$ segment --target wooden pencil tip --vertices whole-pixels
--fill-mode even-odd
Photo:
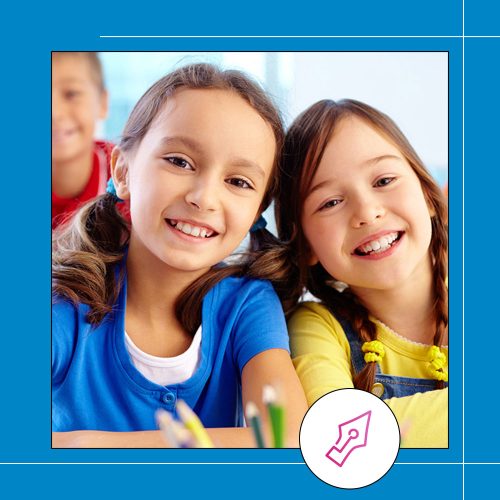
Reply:
[[[274,403],[276,400],[276,392],[274,388],[270,385],[265,385],[263,388],[263,402],[266,404]]]
[[[246,404],[246,412],[245,412],[247,419],[250,419],[255,417],[259,415],[259,411],[256,404],[254,402],[250,401]]]

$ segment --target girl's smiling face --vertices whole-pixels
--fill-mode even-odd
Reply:
[[[153,256],[174,269],[201,274],[230,255],[242,241],[256,218],[267,187],[274,163],[276,143],[272,128],[242,97],[231,91],[208,89],[181,89],[169,98],[135,151],[130,154],[118,153],[115,159],[114,176],[118,194],[121,198],[129,198],[132,225],[130,251],[139,252],[145,257]]]
[[[331,276],[350,285],[353,290],[359,288],[384,290],[395,287],[411,276],[418,277],[420,273],[431,273],[429,249],[432,234],[430,213],[418,178],[411,166],[398,149],[360,118],[349,116],[341,120],[328,144],[314,177],[302,211],[302,227],[311,250],[311,265],[319,261]]]

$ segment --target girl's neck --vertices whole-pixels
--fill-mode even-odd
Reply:
[[[175,270],[169,267],[150,252],[146,251],[140,242],[132,234],[127,259],[127,292],[126,315],[126,330],[136,345],[146,352],[159,356],[174,356],[183,352],[189,346],[191,338],[178,321],[175,312],[175,305],[178,298],[185,288],[198,278],[204,271],[193,273]]]
[[[429,261],[428,269],[423,272],[415,273],[400,286],[394,289],[382,290],[360,289],[353,290],[360,300],[368,310],[370,314],[382,322],[400,335],[412,341],[432,345],[436,326],[434,309],[435,295],[432,277],[432,268]]]
[[[91,151],[89,155],[81,156],[71,160],[63,162],[53,162],[52,167],[52,191],[58,196],[64,198],[73,198],[79,195],[83,192],[89,181],[92,173],[93,163],[93,155]]]

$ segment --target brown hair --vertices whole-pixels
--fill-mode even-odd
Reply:
[[[278,199],[275,208],[279,236],[288,245],[289,257],[293,264],[293,272],[289,272],[289,299],[283,304],[288,314],[293,310],[306,288],[317,297],[335,314],[348,320],[358,332],[362,342],[374,340],[376,336],[375,324],[369,320],[369,312],[349,289],[340,292],[331,286],[332,278],[320,263],[309,266],[310,250],[300,223],[304,202],[329,140],[341,120],[348,116],[354,116],[364,121],[398,148],[415,172],[420,181],[425,198],[433,216],[431,220],[432,232],[430,250],[433,266],[435,293],[434,311],[436,322],[434,344],[440,346],[448,329],[448,293],[446,283],[448,246],[447,217],[447,204],[441,191],[406,138],[397,126],[388,116],[361,102],[347,99],[342,101],[322,100],[313,105],[296,118],[286,135],[283,156]],[[375,377],[376,362],[371,362],[354,378],[355,387],[370,391]]]
[[[52,267],[53,293],[75,302],[89,304],[88,321],[94,325],[99,324],[115,303],[121,286],[121,277],[115,278],[114,268],[123,258],[130,234],[130,228],[117,209],[113,195],[105,194],[83,206],[72,219],[53,234]],[[233,70],[223,71],[210,64],[194,64],[177,69],[156,82],[139,100],[126,123],[119,147],[124,152],[133,151],[145,136],[152,122],[165,105],[166,100],[180,88],[201,89],[219,89],[235,92],[249,103],[272,128],[276,141],[276,150],[273,169],[260,210],[265,210],[274,197],[278,183],[278,163],[284,139],[284,132],[280,114],[264,91],[254,82],[241,72]],[[194,334],[201,321],[201,306],[203,297],[221,279],[233,275],[270,279],[278,283],[285,280],[286,269],[281,270],[275,263],[282,261],[283,250],[270,232],[263,228],[250,234],[250,249],[238,263],[222,267],[214,267],[184,290],[176,304],[176,315],[187,332]]]
[[[84,59],[88,62],[90,69],[92,77],[99,91],[101,92],[105,91],[105,85],[103,71],[101,62],[99,56],[97,52],[52,52],[52,56],[53,60],[57,57],[67,56],[78,57]]]

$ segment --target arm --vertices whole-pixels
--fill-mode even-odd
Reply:
[[[270,446],[271,441],[267,419],[267,412],[262,403],[262,387],[267,384],[272,384],[279,388],[286,397],[285,408],[286,406],[285,441],[287,447],[298,447],[298,437],[301,422],[307,408],[305,398],[288,353],[284,350],[278,349],[272,349],[261,353],[252,358],[244,367],[242,376],[243,398],[244,404],[249,401],[255,402],[259,408],[263,422],[263,429],[267,430],[266,441]],[[116,432],[94,431],[52,432],[52,444],[54,448],[162,448],[169,447],[160,431]],[[255,447],[253,435],[250,428],[212,428],[207,430],[217,448],[250,448]]]
[[[235,368],[240,371],[233,374],[236,378],[241,376],[243,401],[244,405],[250,400],[259,406],[263,419],[266,419],[266,412],[262,405],[262,387],[270,383],[277,386],[286,397],[286,446],[297,446],[300,423],[307,407],[301,386],[296,375],[288,351],[288,337],[284,317],[279,300],[271,286],[264,282],[251,282],[241,303],[241,309],[233,329],[233,352]],[[78,431],[65,433],[53,433],[53,447],[169,447],[159,431],[131,432],[122,433],[95,431]],[[255,447],[251,428],[215,428],[207,430],[216,447]]]
[[[267,384],[272,384],[280,388],[286,396],[286,413],[285,442],[287,447],[298,447],[298,436],[301,422],[307,408],[303,392],[287,352],[280,349],[273,349],[261,353],[250,360],[243,369],[242,380],[244,405],[249,401],[255,402],[259,408],[263,422],[263,428],[266,432],[266,443],[271,444],[266,408],[262,405],[262,387]],[[92,431],[57,432],[52,433],[52,448],[165,448],[170,446],[159,431],[116,432]],[[223,448],[249,448],[256,447],[251,428],[212,428],[207,430],[216,447]]]
[[[350,358],[350,348],[347,340],[340,325],[324,306],[311,303],[301,306],[289,321],[290,344],[292,353],[293,363],[305,392],[309,406],[325,394],[337,389],[353,387]]]
[[[262,401],[263,386],[271,384],[284,396],[285,418],[285,447],[298,447],[300,426],[307,409],[307,404],[303,390],[287,351],[280,349],[272,349],[263,352],[251,359],[244,367],[242,377],[243,401],[245,406],[247,402],[252,401],[258,406],[262,419],[263,429],[266,434],[266,446],[272,446],[269,420],[267,416],[267,410]],[[255,446],[252,437],[251,447]]]

